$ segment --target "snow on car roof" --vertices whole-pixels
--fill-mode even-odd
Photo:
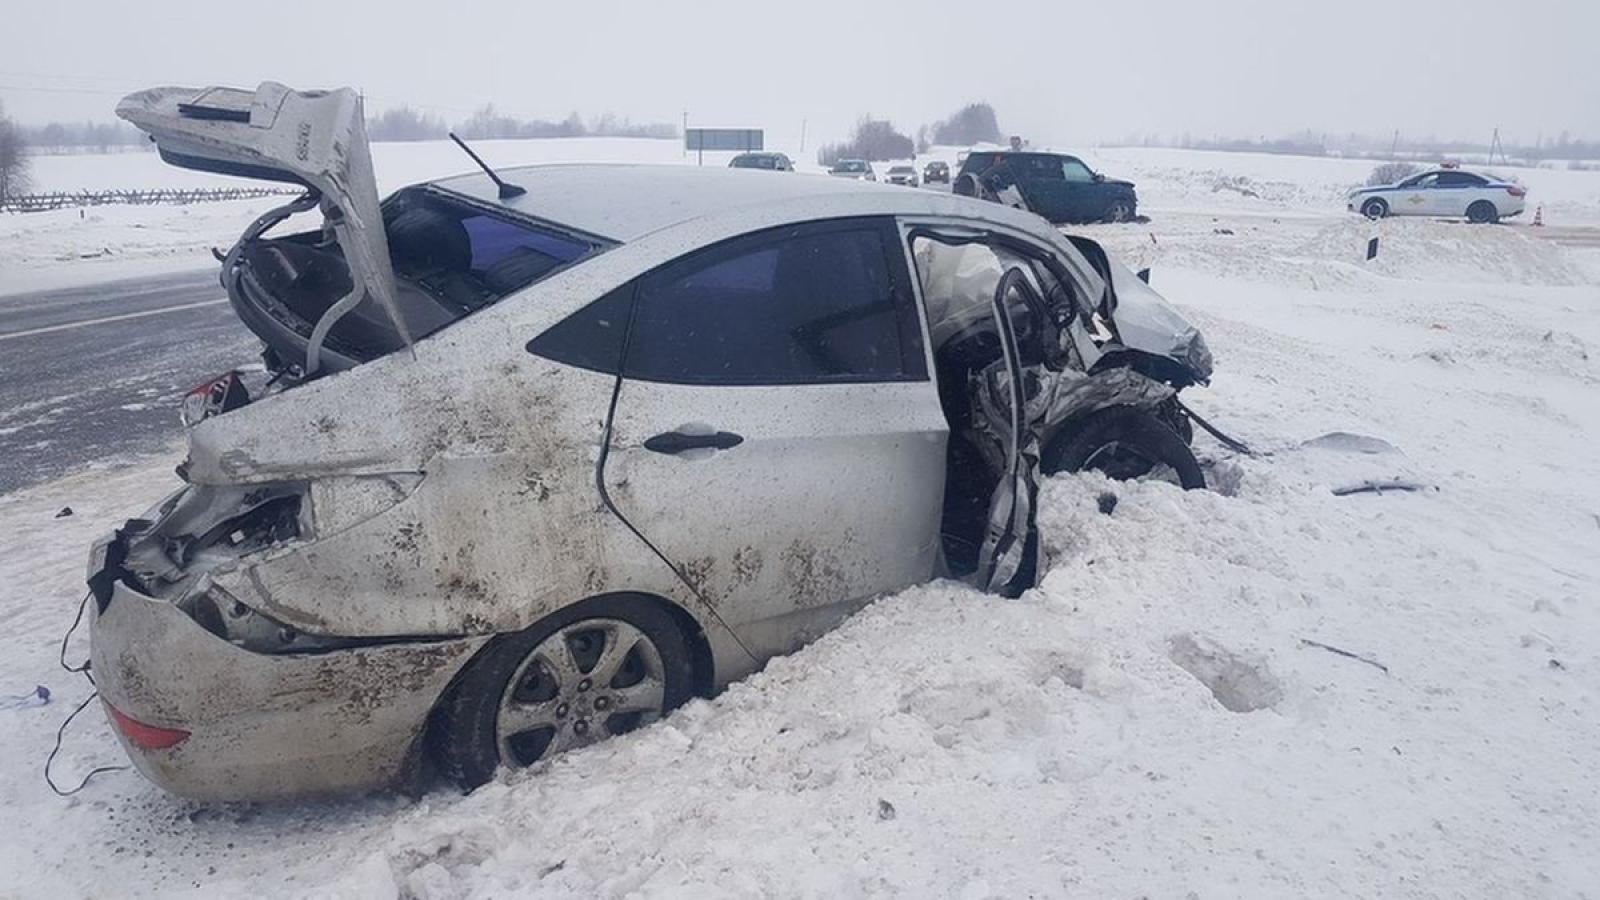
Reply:
[[[756,205],[835,197],[840,198],[839,215],[963,214],[969,217],[1011,219],[1005,207],[938,193],[911,192],[859,181],[804,174],[784,177],[723,167],[572,164],[499,169],[501,178],[526,188],[527,194],[505,201],[499,199],[495,185],[483,174],[462,175],[431,182],[439,187],[532,216],[625,243],[654,231],[694,219]]]

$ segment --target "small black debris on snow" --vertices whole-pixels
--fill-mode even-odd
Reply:
[[[58,519],[73,516],[74,512],[71,507],[67,506],[61,508],[53,517]]]
[[[880,821],[886,821],[893,820],[896,816],[896,810],[893,804],[888,801],[883,799],[879,799],[877,809],[877,815]]]
[[[1113,492],[1106,491],[1099,494],[1097,498],[1097,504],[1099,511],[1103,514],[1110,515],[1114,510],[1118,502],[1117,496]]]

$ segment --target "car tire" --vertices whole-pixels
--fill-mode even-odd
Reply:
[[[493,638],[475,657],[436,707],[429,735],[434,756],[444,774],[468,790],[490,781],[500,766],[521,767],[660,719],[688,700],[694,688],[693,666],[687,639],[671,613],[655,600],[637,595],[618,594],[592,598],[558,610],[527,629]],[[502,721],[504,710],[518,710],[526,718],[551,718],[552,723],[519,730],[515,724]],[[593,677],[608,660],[607,650],[624,653],[605,687]],[[572,662],[564,677],[553,670]],[[555,658],[563,648],[569,656]]]
[[[1127,480],[1147,474],[1158,465],[1165,465],[1172,469],[1185,491],[1206,488],[1205,477],[1193,453],[1181,435],[1152,412],[1130,406],[1112,406],[1093,413],[1053,440],[1041,456],[1040,467],[1044,476],[1097,469],[1113,479]]]
[[[1473,201],[1467,208],[1466,215],[1468,222],[1479,224],[1495,224],[1499,219],[1498,211],[1492,202],[1485,200]]]
[[[971,197],[979,197],[979,189],[976,178],[970,174],[962,174],[955,179],[952,192],[957,195]]]
[[[1128,200],[1119,198],[1110,202],[1105,215],[1104,221],[1110,223],[1125,223],[1132,220],[1134,216],[1134,207]]]
[[[1389,212],[1387,203],[1383,200],[1378,198],[1373,198],[1364,202],[1360,210],[1361,214],[1369,219],[1380,219],[1386,217]]]

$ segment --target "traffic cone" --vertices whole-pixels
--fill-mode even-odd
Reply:
[[[1542,204],[1539,204],[1536,208],[1535,216],[1533,220],[1532,225],[1536,227],[1542,227],[1544,224],[1542,218]]]

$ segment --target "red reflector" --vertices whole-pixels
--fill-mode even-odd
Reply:
[[[130,717],[118,710],[108,702],[103,702],[114,724],[135,746],[149,750],[167,749],[180,743],[190,737],[190,732],[182,730],[162,728],[145,724]]]
[[[1520,197],[1525,196],[1527,192],[1525,188],[1518,186],[1508,186],[1506,189],[1509,195],[1516,197]]]

